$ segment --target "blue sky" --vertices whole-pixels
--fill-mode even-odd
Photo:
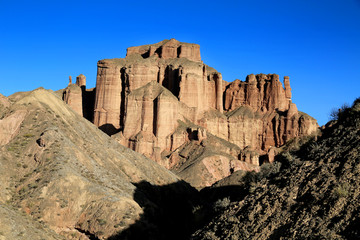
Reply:
[[[222,73],[224,80],[231,81],[238,79],[244,80],[249,73],[278,73],[281,79],[286,75],[290,76],[293,98],[300,111],[304,111],[317,119],[320,125],[327,123],[330,110],[346,102],[351,103],[356,97],[360,97],[360,0],[340,0],[264,1],[260,0],[238,1],[96,1],[89,0],[83,1],[35,1],[8,1],[0,0],[0,73],[1,93],[7,96],[18,91],[28,91],[41,86],[48,89],[58,90],[67,86],[69,74],[74,78],[81,73],[87,77],[87,88],[95,87],[97,61],[106,58],[125,57],[127,47],[159,42],[164,39],[175,38],[180,41],[200,44],[202,60]]]

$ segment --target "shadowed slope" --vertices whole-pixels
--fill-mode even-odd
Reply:
[[[360,160],[359,156],[360,148],[360,101],[356,100],[352,108],[347,109],[339,114],[339,120],[325,130],[322,137],[317,140],[313,139],[301,147],[297,152],[286,152],[280,160],[282,169],[262,179],[255,176],[251,179],[251,193],[242,200],[230,203],[222,213],[212,219],[207,225],[192,236],[193,239],[322,239],[360,239],[359,227],[360,219],[358,213],[360,209]],[[227,179],[228,183],[235,183],[236,179]],[[244,176],[238,176],[241,182]],[[236,178],[235,174],[229,178]]]
[[[124,231],[109,238],[109,240],[135,240],[139,239],[146,240],[164,240],[168,239],[181,240],[189,239],[190,235],[196,228],[198,222],[194,214],[194,206],[199,203],[199,193],[187,183],[183,181],[161,186],[153,185],[146,181],[142,181],[135,184],[137,188],[134,194],[134,199],[144,210],[144,211],[140,219]]]

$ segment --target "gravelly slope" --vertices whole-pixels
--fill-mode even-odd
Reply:
[[[360,99],[354,102],[353,107],[340,112],[338,121],[333,123],[323,131],[322,137],[310,141],[301,147],[299,151],[284,154],[281,160],[281,170],[260,180],[250,181],[252,193],[246,196],[240,201],[233,201],[226,206],[224,211],[217,215],[204,227],[193,234],[192,239],[360,239],[360,233]],[[243,174],[231,176],[238,179],[227,180],[228,183],[245,182]]]

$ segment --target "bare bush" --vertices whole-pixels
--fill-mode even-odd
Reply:
[[[330,112],[330,120],[338,120],[341,114],[346,110],[350,108],[350,105],[347,103],[343,103],[340,108],[336,109],[338,108],[333,108]]]

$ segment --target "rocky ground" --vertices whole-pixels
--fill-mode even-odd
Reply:
[[[323,132],[321,137],[310,139],[307,143],[300,146],[298,150],[286,150],[273,165],[264,165],[259,173],[236,173],[213,186],[224,198],[213,205],[219,209],[205,226],[192,235],[192,239],[360,239],[360,219],[358,213],[360,209],[360,156],[360,99],[354,102],[353,108],[344,109],[338,113],[338,120],[329,123]],[[228,194],[220,190],[229,188]],[[236,185],[238,191],[233,191]]]

